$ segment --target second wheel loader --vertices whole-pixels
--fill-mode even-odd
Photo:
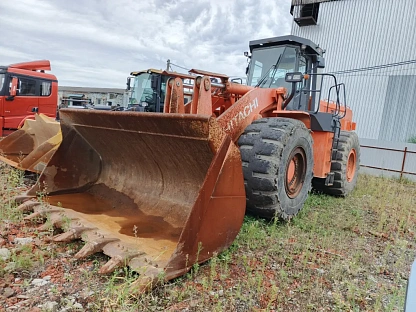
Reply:
[[[27,118],[22,126],[14,131],[0,141],[0,160],[18,169],[29,171],[36,173],[40,173],[48,162],[60,144],[62,139],[59,122],[54,119],[43,114],[35,114],[31,119]],[[127,89],[131,91],[128,107],[116,110],[126,111],[151,112],[163,112],[166,86],[167,79],[174,77],[179,77],[188,82],[196,78],[190,75],[174,72],[151,69],[146,70],[131,72],[131,77],[128,76]],[[185,95],[185,100],[189,100],[191,97],[193,85],[187,84]],[[104,109],[91,106],[84,109]]]
[[[230,246],[240,229],[246,209],[252,213],[268,218],[290,219],[302,208],[312,184],[322,191],[343,196],[350,192],[356,183],[360,152],[351,110],[339,102],[344,85],[337,83],[334,76],[319,73],[318,69],[324,66],[322,51],[309,40],[292,36],[286,36],[249,42],[251,53],[247,86],[233,83],[224,75],[194,70],[196,75],[192,100],[185,105],[183,79],[173,78],[168,81],[163,113],[138,113],[61,109],[62,142],[33,188],[17,199],[21,204],[19,209],[35,211],[27,219],[43,216],[56,226],[64,229],[63,233],[55,237],[55,241],[85,240],[86,244],[76,255],[77,259],[98,252],[103,252],[111,258],[100,272],[109,272],[119,265],[127,265],[141,274],[138,282],[142,287],[154,285],[159,279],[168,280],[183,274],[195,263],[205,261]],[[321,81],[324,77],[334,80],[327,100],[321,100]],[[40,192],[47,193],[47,203],[36,201],[36,195]],[[217,77],[221,82],[212,83],[209,77]]]

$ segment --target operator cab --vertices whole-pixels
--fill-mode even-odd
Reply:
[[[248,85],[256,87],[267,88],[275,88],[284,87],[287,91],[287,97],[293,96],[286,108],[289,110],[314,110],[314,106],[316,94],[310,89],[316,89],[317,81],[317,76],[311,75],[309,79],[303,79],[294,86],[294,94],[291,94],[293,86],[291,82],[286,81],[286,74],[290,73],[299,72],[303,74],[317,74],[319,68],[324,68],[323,50],[311,41],[300,37],[289,35],[291,36],[285,36],[252,41],[249,44],[251,54],[249,66],[247,68],[247,76]],[[309,105],[310,96],[312,105]]]
[[[168,77],[162,74],[161,70],[150,69],[145,71],[133,72],[130,75],[134,77],[128,77],[127,84],[127,89],[132,91],[130,96],[127,110],[154,112],[163,112],[166,88],[166,84]]]

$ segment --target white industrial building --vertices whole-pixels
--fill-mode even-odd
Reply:
[[[325,50],[326,72],[334,73],[340,82],[345,82],[347,94],[347,103],[353,110],[359,137],[389,141],[407,141],[416,134],[416,0],[292,0],[291,12],[293,19],[291,34],[309,39]]]
[[[59,86],[58,89],[58,104],[63,107],[80,106],[86,105],[105,106],[127,106],[127,101],[128,97],[125,89],[121,89],[113,88],[99,88],[81,87]]]

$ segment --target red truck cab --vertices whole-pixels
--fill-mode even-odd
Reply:
[[[50,117],[54,118],[56,115],[58,99],[58,83],[57,78],[53,75],[44,72],[51,70],[50,62],[47,60],[36,61],[14,64],[7,66],[0,66],[0,136],[4,136],[9,134],[22,126],[26,119],[34,119],[34,113],[42,113]]]

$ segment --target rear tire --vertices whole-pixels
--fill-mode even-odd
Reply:
[[[264,118],[255,121],[245,129],[238,142],[241,154],[247,201],[247,210],[257,215],[268,218],[288,219],[297,214],[303,205],[311,188],[313,165],[312,138],[309,131],[301,121],[287,118]]]
[[[341,131],[338,146],[338,150],[336,151],[331,164],[331,171],[334,172],[334,182],[332,186],[325,186],[325,179],[318,178],[314,178],[312,182],[313,188],[318,191],[331,195],[340,196],[346,196],[353,190],[357,182],[360,160],[360,146],[358,137],[355,132],[347,131]]]

